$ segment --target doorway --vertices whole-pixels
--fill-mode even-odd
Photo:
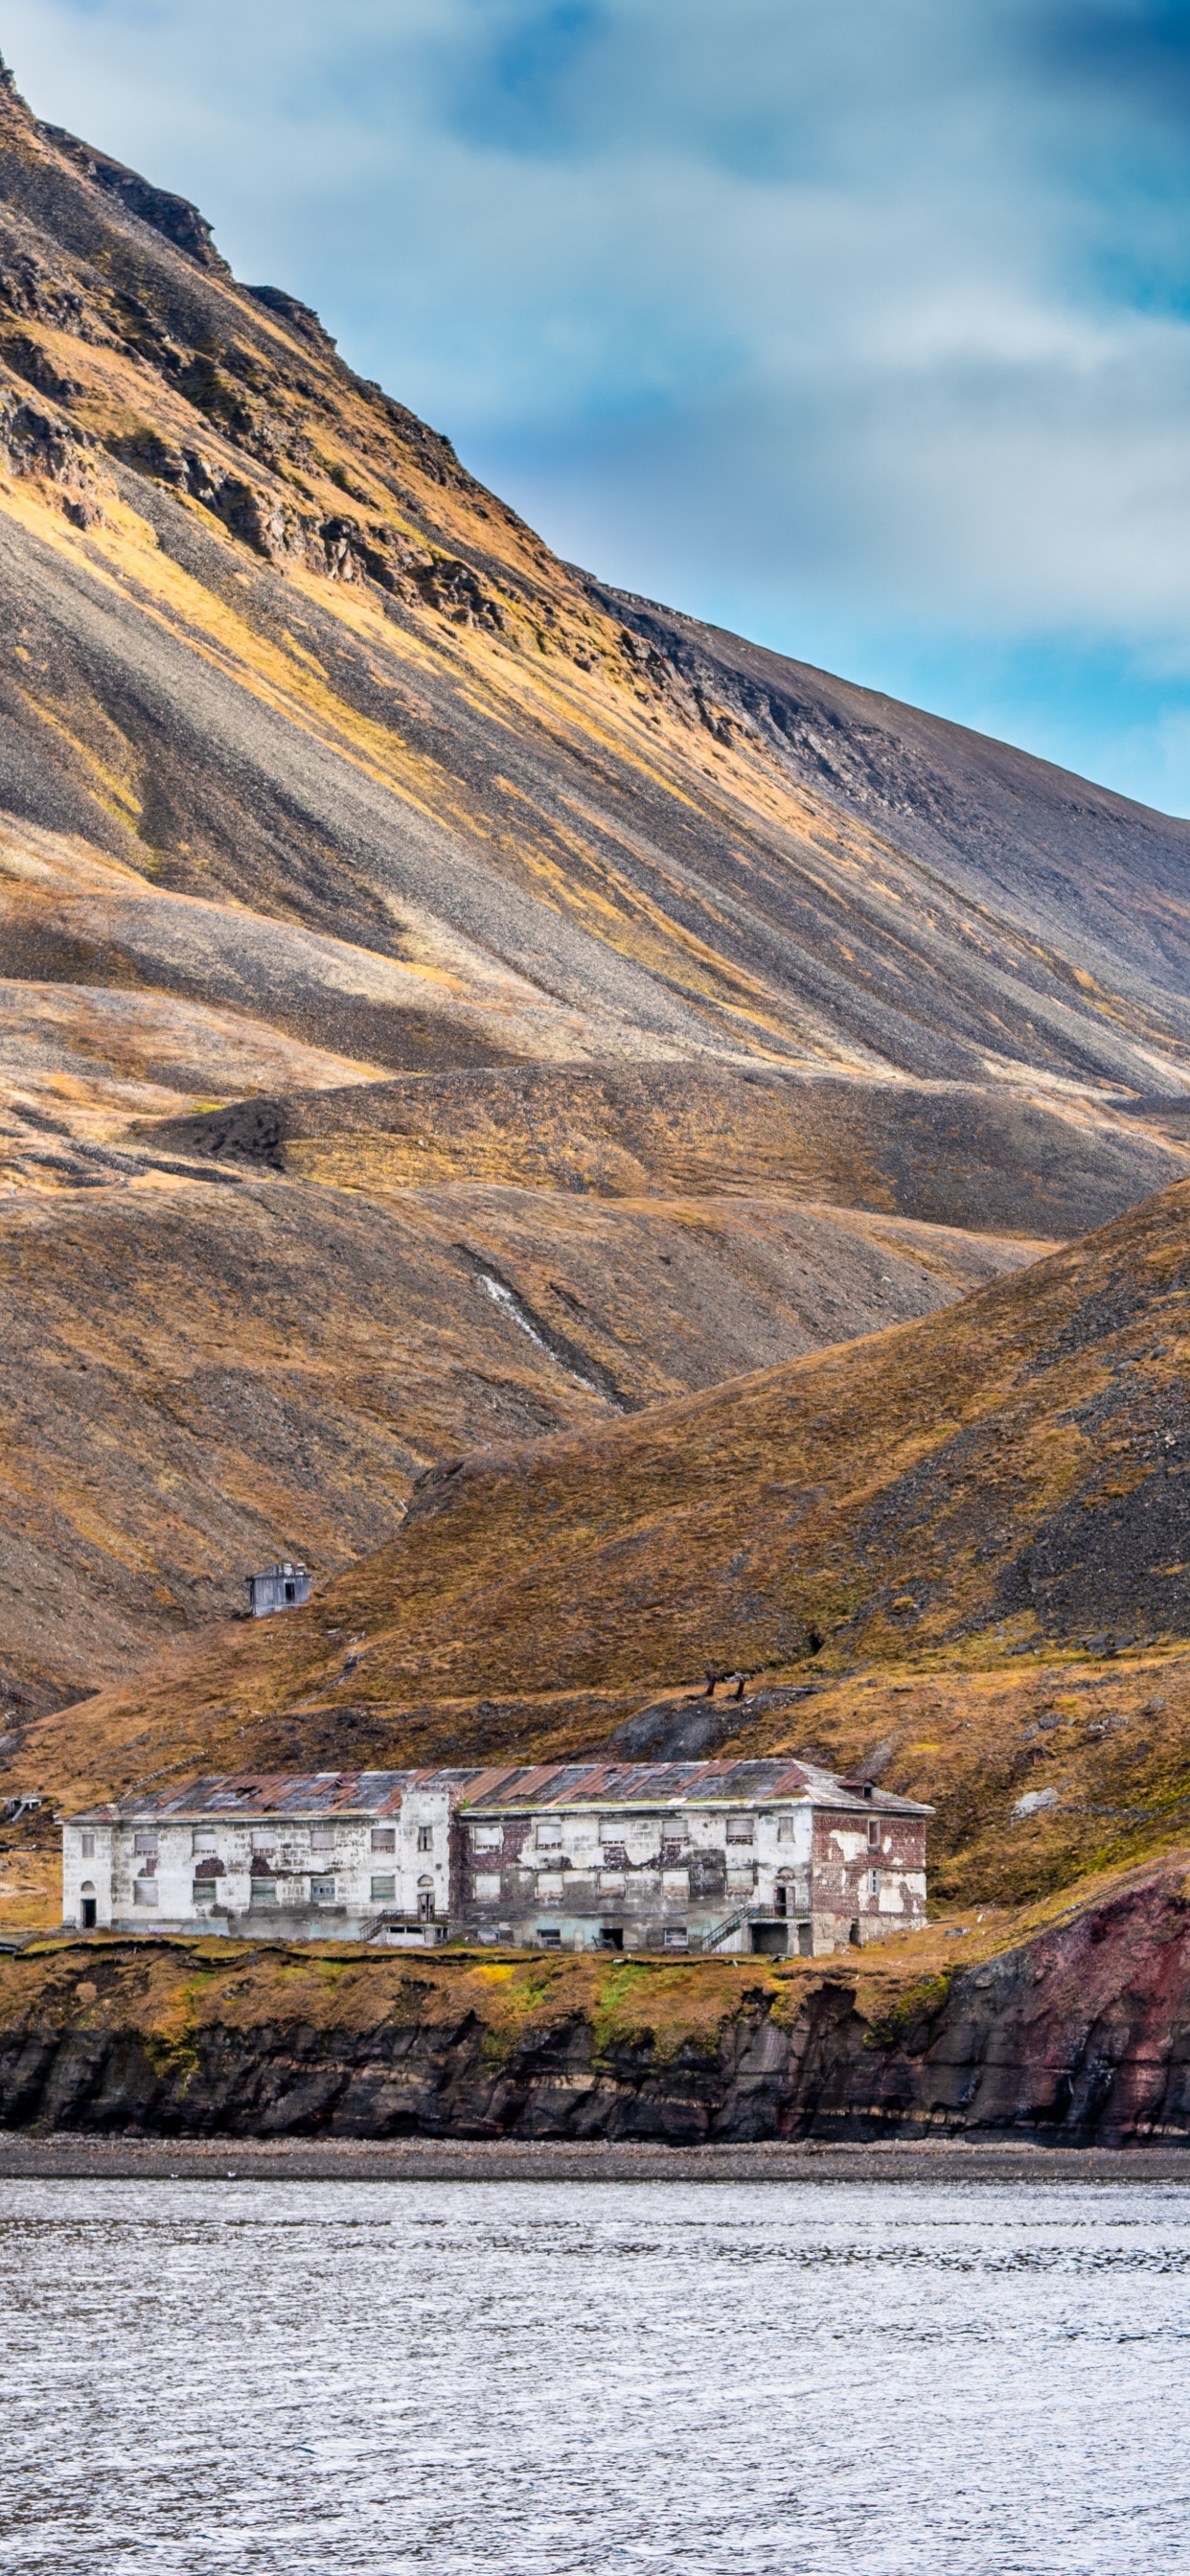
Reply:
[[[84,1931],[96,1928],[97,1920],[97,1901],[94,1895],[82,1897],[81,1902],[81,1927]]]

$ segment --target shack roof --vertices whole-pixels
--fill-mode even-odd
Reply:
[[[689,1805],[754,1808],[795,1802],[836,1811],[847,1809],[926,1817],[933,1809],[855,1780],[844,1781],[812,1762],[780,1756],[765,1759],[692,1761],[655,1764],[594,1760],[567,1763],[273,1774],[260,1771],[205,1776],[178,1787],[140,1793],[72,1816],[68,1822],[179,1822],[215,1816],[232,1821],[370,1819],[398,1815],[406,1797],[421,1791],[445,1793],[462,1815],[526,1814],[546,1810],[621,1807],[647,1812]]]

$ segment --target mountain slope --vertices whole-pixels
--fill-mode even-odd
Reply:
[[[149,1660],[164,1639],[242,1607],[244,1570],[295,1552],[324,1577],[396,1531],[413,1484],[428,1465],[463,1448],[594,1424],[750,1364],[936,1306],[1041,1248],[941,1229],[738,1199],[725,1211],[667,1198],[608,1204],[544,1192],[410,1191],[388,1205],[360,1193],[201,1169],[70,1145],[84,1179],[54,1195],[31,1192],[0,1212],[0,1724],[87,1694]]]
[[[830,761],[807,758],[807,732],[775,720],[774,669],[804,699],[805,676],[768,658],[769,716],[720,704],[686,647],[728,673],[722,641],[668,622],[671,652],[639,634],[640,612],[595,592],[463,471],[448,444],[344,366],[313,316],[280,292],[241,288],[197,238],[191,211],[36,123],[8,85],[0,97],[0,592],[7,638],[0,735],[11,808],[30,822],[85,837],[174,890],[235,899],[395,958],[465,939],[584,1019],[587,1053],[732,1052],[984,1080],[989,1066],[1180,1094],[1190,1039],[1184,980],[1160,963],[1184,952],[1183,875],[1190,834],[1016,755],[983,756],[973,830],[973,738],[901,710],[880,731],[863,696],[831,683]],[[1117,904],[1089,897],[1103,847]],[[905,727],[928,742],[928,760],[905,760]]]
[[[935,1315],[573,1435],[468,1456],[422,1481],[398,1539],[332,1585],[324,1603],[235,1647],[222,1678],[259,1708],[309,1699],[338,1678],[340,1656],[322,1637],[327,1624],[368,1637],[350,1684],[360,1705],[533,1688],[555,1692],[684,1681],[707,1665],[831,1669],[863,1655],[908,1660],[961,1646],[1000,1653],[1007,1642],[1072,1643],[1111,1628],[1118,1643],[1185,1636],[1190,1619],[1190,1568],[1184,1560],[1190,1421],[1184,1372],[1190,1329],[1187,1253],[1190,1183],[1179,1184],[1093,1235]]]
[[[1187,985],[1186,826],[1020,751],[636,597],[588,581],[588,595],[627,624],[647,650],[660,652],[694,691],[713,698],[771,747],[788,770],[925,863],[991,921],[1004,906],[1041,941],[1077,945],[1082,963],[1141,997],[1158,989],[1180,1002]]]

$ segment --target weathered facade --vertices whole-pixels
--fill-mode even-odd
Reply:
[[[210,1778],[63,1821],[64,1921],[84,1929],[269,1932],[288,1938],[335,1936],[422,1944],[457,1936],[518,1946],[821,1955],[845,1942],[865,1942],[925,1923],[925,1824],[931,1810],[859,1782],[844,1782],[810,1764],[781,1757],[758,1761],[572,1765]]]
[[[250,1612],[253,1617],[261,1617],[288,1608],[301,1606],[309,1600],[312,1576],[304,1565],[286,1560],[245,1578]]]

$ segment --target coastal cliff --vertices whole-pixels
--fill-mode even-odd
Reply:
[[[0,2122],[6,2129],[172,2137],[491,2138],[650,2140],[676,2145],[785,2138],[1022,2137],[1068,2145],[1190,2142],[1190,1882],[1184,1854],[1111,1884],[1096,1899],[1018,1939],[968,1933],[961,1967],[946,1963],[942,1933],[900,1948],[897,1959],[842,1956],[825,1966],[719,1962],[667,1965],[619,1958],[417,1959],[385,1953],[122,1940],[42,1943],[0,1963]]]

